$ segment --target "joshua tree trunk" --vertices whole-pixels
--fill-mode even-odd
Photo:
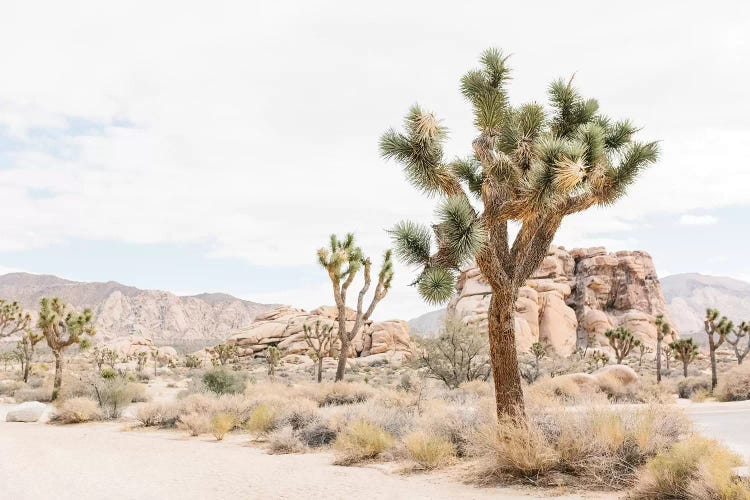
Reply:
[[[688,368],[689,362],[687,361],[683,361],[683,374],[686,379],[688,376]]]
[[[341,303],[337,305],[338,311],[338,331],[344,333],[339,335],[341,345],[335,377],[335,381],[341,381],[343,380],[349,353],[350,341],[346,326],[346,308],[345,304]]]
[[[23,370],[23,382],[27,384],[28,380],[30,369],[30,359],[25,359],[27,360],[22,360]]]
[[[716,387],[718,382],[717,370],[716,349],[712,344],[710,347],[710,353],[711,375],[711,385],[713,391]],[[713,342],[710,343],[713,344]]]
[[[488,316],[488,334],[496,403],[498,409],[503,409],[502,414],[522,422],[525,417],[524,405],[515,343],[514,320],[514,308],[517,291],[503,290],[493,290]]]
[[[661,383],[661,368],[662,346],[662,338],[659,332],[657,332],[656,358],[656,372],[657,384]]]
[[[323,362],[323,358],[322,356],[318,356],[317,365],[318,370],[317,371],[317,382],[320,383],[322,382],[322,374]]]
[[[52,393],[51,400],[54,401],[58,398],[61,387],[62,380],[63,362],[62,352],[58,351],[53,351],[55,359],[55,373],[54,378],[53,389]]]

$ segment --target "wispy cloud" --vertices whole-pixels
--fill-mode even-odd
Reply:
[[[718,218],[710,215],[697,215],[685,214],[680,217],[679,222],[682,225],[694,226],[711,225],[718,223]]]

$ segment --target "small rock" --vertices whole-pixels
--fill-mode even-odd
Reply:
[[[47,406],[46,404],[36,401],[31,401],[22,403],[12,410],[7,413],[6,418],[6,422],[37,422],[42,416]]]

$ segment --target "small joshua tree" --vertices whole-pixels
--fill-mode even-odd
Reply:
[[[640,343],[638,347],[639,359],[638,364],[639,368],[642,367],[643,359],[646,354],[653,352],[653,350],[649,347],[644,344],[645,343]]]
[[[154,349],[150,351],[150,355],[154,363],[154,375],[156,378],[157,374],[157,371],[159,366],[161,354],[159,350],[158,349]]]
[[[135,355],[137,373],[142,373],[147,363],[149,355],[147,351],[138,351]]]
[[[613,329],[607,330],[604,334],[608,341],[614,352],[617,364],[622,364],[622,362],[631,352],[635,348],[641,345],[640,340],[636,339],[630,330],[624,327],[619,327]]]
[[[688,367],[690,363],[695,360],[699,353],[699,347],[692,338],[684,338],[673,341],[669,345],[670,349],[674,352],[674,357],[683,363],[683,371],[684,377],[688,377]]]
[[[735,327],[734,332],[734,338],[732,339],[727,338],[727,342],[732,345],[736,355],[738,365],[741,365],[745,357],[750,351],[750,328],[750,323],[744,321]],[[740,346],[740,342],[744,338],[748,339],[744,348]]]
[[[319,248],[318,253],[319,263],[327,270],[333,289],[334,298],[338,314],[338,333],[340,344],[340,353],[335,377],[335,381],[343,380],[345,370],[351,342],[371,316],[376,306],[386,295],[390,288],[393,276],[393,271],[390,249],[385,252],[374,293],[367,309],[363,310],[365,297],[371,285],[371,273],[372,263],[370,259],[364,256],[360,247],[356,246],[353,233],[349,233],[343,240],[339,240],[335,235],[330,235],[329,248]],[[361,269],[363,272],[364,283],[358,294],[355,320],[351,331],[347,331],[347,293],[349,288]]]
[[[219,344],[212,349],[216,358],[221,366],[225,365],[229,362],[233,362],[236,360],[238,352],[237,346],[234,344]]]
[[[21,365],[22,376],[23,382],[28,382],[31,364],[35,354],[35,347],[37,343],[44,339],[44,337],[41,333],[37,333],[28,328],[17,343],[16,348],[13,352],[14,357],[18,360]]]
[[[718,382],[716,352],[721,345],[726,341],[728,335],[734,328],[733,322],[729,320],[726,316],[721,316],[718,310],[709,308],[706,312],[706,317],[704,321],[704,328],[708,338],[709,351],[712,376],[712,390],[715,388]]]
[[[275,377],[276,369],[280,363],[281,353],[278,347],[271,345],[266,350],[265,356],[268,367],[268,374],[271,378]]]
[[[610,359],[609,355],[603,352],[599,351],[594,351],[591,356],[595,369],[598,368],[599,364],[603,367],[609,363]]]
[[[312,328],[306,324],[303,325],[304,334],[304,338],[309,348],[310,357],[316,362],[316,379],[318,383],[322,383],[322,377],[323,361],[324,357],[332,355],[334,339],[333,325],[321,325],[320,320],[317,320]]]
[[[655,320],[657,341],[656,348],[656,371],[657,383],[661,383],[661,371],[662,343],[664,339],[667,335],[671,335],[674,338],[671,327],[665,320],[663,315],[658,315]],[[668,365],[666,369],[670,369]]]
[[[9,302],[0,298],[0,338],[7,337],[14,334],[27,331],[32,322],[31,317],[28,313],[24,312],[20,305],[16,302]]]
[[[664,356],[665,362],[665,366],[667,371],[670,371],[670,361],[674,354],[674,352],[668,345],[662,347],[662,355]]]
[[[93,312],[89,309],[85,309],[81,314],[68,309],[67,305],[57,298],[50,299],[45,297],[40,300],[40,308],[37,326],[42,333],[55,358],[55,372],[53,385],[52,400],[56,400],[60,393],[64,360],[63,353],[70,345],[79,344],[86,340],[84,336],[92,336],[96,333],[93,324]]]
[[[609,206],[622,197],[641,171],[657,159],[658,145],[633,141],[638,128],[627,121],[614,121],[599,112],[597,100],[584,98],[572,85],[572,79],[554,81],[549,88],[551,110],[535,102],[512,106],[505,86],[511,78],[506,56],[494,48],[483,52],[480,67],[466,73],[461,80],[461,92],[472,106],[478,135],[471,144],[474,153],[463,159],[447,160],[443,149],[449,133],[434,115],[415,105],[407,112],[403,132],[392,129],[384,133],[380,142],[382,156],[400,162],[409,181],[421,192],[438,199],[437,223],[431,227],[407,221],[399,223],[392,231],[398,257],[407,264],[423,268],[415,282],[422,297],[429,303],[443,303],[451,297],[461,265],[474,259],[492,290],[488,314],[488,330],[497,414],[525,421],[524,404],[515,342],[514,307],[520,288],[539,266],[564,218],[594,206]],[[519,228],[515,239],[511,242],[508,228],[516,223]],[[472,202],[481,201],[481,212]]]
[[[533,355],[534,359],[534,364],[535,374],[534,379],[538,378],[540,373],[540,364],[542,359],[547,356],[547,346],[540,342],[535,342],[530,346],[529,352]]]
[[[187,354],[185,358],[185,366],[188,368],[197,368],[201,367],[202,363],[202,361],[200,357],[196,355],[191,354]]]

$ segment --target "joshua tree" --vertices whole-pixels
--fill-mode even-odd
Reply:
[[[750,351],[750,328],[750,323],[744,321],[735,327],[734,332],[734,339],[726,339],[729,344],[733,346],[737,359],[738,365],[741,365],[745,357]],[[748,339],[744,348],[740,347],[740,343],[743,337]]]
[[[227,362],[236,360],[237,354],[237,346],[233,344],[219,344],[213,348],[214,353],[220,364],[220,365],[224,366]]]
[[[147,351],[138,351],[134,356],[137,364],[136,369],[138,373],[142,373],[147,363],[148,357],[149,355]]]
[[[342,381],[350,348],[350,344],[364,324],[371,316],[376,306],[386,295],[390,288],[393,275],[390,249],[385,252],[382,266],[379,273],[376,287],[368,308],[363,310],[365,297],[371,285],[371,260],[363,255],[361,248],[355,245],[353,233],[349,233],[343,241],[339,240],[335,235],[330,235],[330,248],[319,248],[318,253],[318,261],[327,271],[333,287],[334,298],[338,314],[338,334],[340,342],[340,353],[335,377],[335,381]],[[363,270],[364,283],[358,294],[356,313],[352,330],[347,332],[347,291],[360,270]]]
[[[272,345],[267,348],[265,354],[266,360],[268,367],[268,375],[273,378],[275,376],[275,372],[276,368],[280,363],[281,353],[278,347]]]
[[[202,361],[199,356],[191,354],[187,354],[185,360],[185,364],[187,368],[198,368],[202,365]]]
[[[448,161],[444,158],[443,146],[448,132],[433,115],[414,105],[406,116],[404,134],[391,129],[382,136],[380,146],[382,155],[402,163],[407,179],[426,195],[440,198],[436,214],[438,221],[433,227],[435,251],[429,227],[411,222],[401,222],[391,230],[398,256],[407,264],[421,266],[422,270],[415,283],[424,299],[431,304],[445,302],[452,294],[457,273],[462,264],[474,258],[493,291],[488,314],[488,331],[498,415],[525,419],[514,332],[514,307],[519,289],[540,265],[564,217],[597,206],[609,206],[623,195],[642,169],[657,159],[657,144],[636,142],[631,139],[638,129],[628,121],[613,121],[599,113],[597,100],[583,98],[569,81],[557,80],[549,86],[551,111],[536,103],[511,107],[505,87],[510,75],[506,56],[496,49],[489,49],[481,55],[481,68],[467,72],[461,80],[461,93],[472,104],[478,135],[472,144],[473,154],[467,158]],[[509,222],[521,227],[511,245],[509,239]],[[481,201],[482,212],[472,205],[472,197]]]
[[[592,360],[594,364],[594,368],[597,368],[600,362],[602,367],[606,366],[610,362],[610,357],[606,353],[599,351],[594,351],[592,354]]]
[[[683,363],[683,371],[684,377],[688,377],[688,365],[699,355],[699,348],[692,338],[684,338],[673,341],[669,345],[669,347],[674,353],[675,358]]]
[[[621,364],[623,360],[627,357],[634,348],[641,345],[641,341],[635,338],[630,330],[624,327],[618,327],[618,328],[607,330],[604,334],[608,341],[614,352],[617,364]]]
[[[89,308],[80,313],[69,310],[67,305],[56,297],[51,299],[45,297],[40,300],[40,308],[37,326],[41,331],[55,358],[55,373],[51,400],[56,400],[61,390],[63,366],[63,354],[65,349],[71,345],[83,343],[85,335],[92,336],[96,333],[93,324],[93,314]]]
[[[0,299],[0,338],[6,337],[17,333],[27,331],[31,323],[31,316],[23,311],[20,305],[16,302],[8,302],[4,299]]]
[[[154,375],[156,378],[161,354],[158,349],[154,349],[150,351],[150,355],[154,363]]]
[[[540,371],[540,365],[541,359],[547,355],[547,346],[540,342],[534,342],[530,347],[529,351],[534,357],[535,379],[538,378]]]
[[[662,353],[664,357],[665,361],[665,365],[668,372],[670,369],[670,361],[674,353],[672,349],[668,345],[662,347]]]
[[[642,343],[640,343],[638,347],[639,349],[639,357],[638,366],[642,368],[642,364],[644,356],[648,353],[650,353],[654,351],[649,347]]]
[[[41,341],[45,337],[40,333],[36,333],[30,329],[27,329],[17,343],[16,348],[12,353],[14,358],[18,360],[21,365],[22,377],[24,382],[28,382],[31,364],[35,354],[35,347],[37,343]]]
[[[709,308],[706,312],[706,317],[704,321],[704,328],[708,338],[709,351],[712,376],[712,391],[718,383],[716,353],[717,349],[724,343],[728,335],[734,328],[733,322],[724,316],[719,317],[720,314],[718,310]]]
[[[312,328],[306,324],[303,326],[304,334],[304,338],[309,348],[310,357],[316,362],[316,378],[318,383],[322,383],[322,377],[323,359],[327,356],[332,356],[334,336],[333,331],[333,325],[321,325],[320,320],[317,320]]]
[[[667,335],[672,335],[672,338],[674,338],[671,327],[665,320],[663,315],[659,314],[656,318],[655,322],[657,339],[656,350],[656,371],[657,383],[661,383],[661,366],[662,346],[662,342]]]

